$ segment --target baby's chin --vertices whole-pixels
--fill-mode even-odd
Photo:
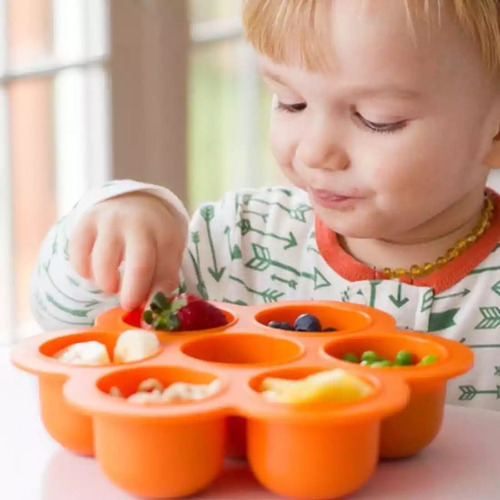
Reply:
[[[350,218],[348,214],[325,214],[316,212],[316,215],[320,218],[324,225],[337,234],[345,238],[362,239],[383,239],[388,237],[387,224],[381,224],[380,221],[375,221],[364,219],[357,219],[353,213]]]

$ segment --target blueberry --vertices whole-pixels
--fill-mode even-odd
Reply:
[[[271,321],[266,325],[271,328],[281,329],[281,322],[275,321]]]
[[[294,327],[295,331],[317,332],[321,332],[321,325],[318,319],[314,315],[310,314],[302,314],[295,320]]]

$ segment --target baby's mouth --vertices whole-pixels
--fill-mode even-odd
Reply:
[[[348,192],[338,192],[321,189],[318,190],[312,189],[310,193],[314,201],[319,205],[328,208],[339,208],[343,206],[351,205],[361,200],[361,197],[352,194]]]

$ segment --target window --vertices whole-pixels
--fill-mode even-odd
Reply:
[[[267,139],[270,97],[257,76],[255,56],[243,39],[240,21],[241,0],[38,0],[0,0],[0,316],[1,320],[0,343],[10,342],[38,331],[29,311],[28,284],[41,241],[54,221],[67,211],[86,190],[111,178],[129,177],[170,186],[193,210],[201,201],[218,199],[226,190],[275,183],[281,180],[271,157]],[[490,185],[500,187],[499,171],[491,175]]]
[[[240,19],[241,2],[233,0],[84,0],[0,0],[0,263],[0,314],[6,326],[0,334],[0,342],[8,342],[38,331],[29,311],[28,285],[40,244],[50,226],[70,208],[86,190],[111,178],[133,177],[140,180],[168,185],[193,208],[203,201],[217,198],[228,189],[271,182],[274,177],[266,136],[268,113],[268,98],[257,78],[255,57],[243,41]]]
[[[256,56],[243,39],[240,19],[241,15],[241,2],[232,0],[191,0],[192,41],[189,64],[188,122],[189,126],[189,157],[188,198],[190,207],[195,208],[200,202],[219,198],[225,191],[246,186],[257,186],[276,182],[278,174],[272,162],[267,136],[270,105],[270,96],[261,83],[256,70]]]
[[[0,262],[0,316],[2,320],[1,342],[34,332],[34,325],[29,311],[28,286],[35,259],[42,239],[56,218],[66,212],[85,190],[109,178],[109,162],[108,87],[106,71],[108,48],[108,32],[106,0],[0,0]]]

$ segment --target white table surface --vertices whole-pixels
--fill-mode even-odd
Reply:
[[[133,498],[110,483],[100,470],[95,460],[76,456],[64,450],[47,435],[41,423],[38,406],[36,377],[18,370],[10,364],[8,348],[0,347],[0,500],[129,500]],[[496,500],[500,499],[500,413],[447,406],[443,429],[437,439],[422,453],[410,459],[382,462],[367,486],[348,498],[354,500]],[[197,498],[216,500],[230,499],[244,500],[248,499],[269,500],[279,498],[260,487],[243,461],[228,463],[225,471],[212,487]]]

